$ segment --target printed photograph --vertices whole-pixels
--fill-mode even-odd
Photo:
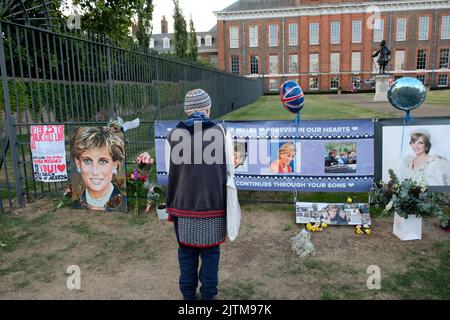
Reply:
[[[419,182],[424,181],[430,186],[450,186],[450,141],[447,136],[450,131],[450,125],[428,125],[426,126],[408,126],[404,129],[403,126],[383,126],[383,133],[382,158],[382,181],[389,181],[389,169],[392,169],[401,182],[405,179],[413,179]]]
[[[72,133],[70,141],[70,151],[74,166],[72,177],[72,192],[73,208],[80,209],[86,209],[104,211],[116,211],[127,212],[127,200],[125,188],[124,170],[125,150],[124,136],[121,131],[111,127],[78,127]]]
[[[270,150],[271,162],[269,168],[269,172],[273,174],[284,174],[301,173],[301,144],[302,143],[298,142],[285,141],[283,142],[270,143]]]
[[[369,205],[365,203],[356,203],[352,204],[338,203],[322,203],[296,202],[296,224],[323,222],[332,225],[356,225],[371,224],[369,209]]]
[[[233,155],[235,170],[235,172],[240,172],[244,173],[248,172],[248,142],[242,141],[237,141],[233,143]]]
[[[357,155],[356,142],[344,142],[346,143],[338,142],[333,142],[325,144],[324,167],[324,172],[327,173],[339,174],[340,173],[357,173]]]

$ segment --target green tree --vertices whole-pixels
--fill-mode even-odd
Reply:
[[[132,23],[132,17],[137,16],[138,7],[137,3],[141,1],[135,0],[131,1],[127,0],[74,0],[74,4],[79,6],[83,13],[81,20],[81,29],[84,31],[89,31],[98,34],[106,35],[119,44],[127,43],[130,39],[129,29]]]
[[[136,37],[138,41],[139,47],[146,49],[148,49],[150,45],[150,37],[152,33],[152,16],[154,7],[152,1],[153,0],[137,0],[137,16],[138,20],[137,22],[138,28],[136,32]]]
[[[188,49],[188,58],[193,61],[197,61],[198,59],[198,52],[197,37],[193,21],[191,16],[189,24],[190,28],[189,36]]]
[[[174,22],[174,43],[176,56],[181,59],[187,59],[187,42],[188,36],[186,22],[179,4],[179,0],[173,0],[174,6],[174,16],[173,14]]]

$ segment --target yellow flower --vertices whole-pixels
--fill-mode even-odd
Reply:
[[[361,235],[363,232],[362,228],[359,224],[356,228],[355,232],[356,234]]]

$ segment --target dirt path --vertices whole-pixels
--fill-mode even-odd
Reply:
[[[8,246],[0,248],[0,299],[180,299],[178,288],[178,273],[177,248],[172,224],[158,220],[155,213],[136,218],[131,215],[96,213],[66,209],[54,211],[55,203],[38,201],[21,210],[16,210],[14,217],[0,222],[7,223],[0,241]],[[392,234],[392,218],[374,218],[373,236],[357,236],[352,227],[330,227],[323,232],[311,235],[317,250],[316,257],[299,258],[292,252],[290,238],[296,235],[301,229],[300,225],[296,225],[294,209],[288,211],[244,205],[242,224],[238,239],[234,242],[227,241],[222,247],[219,292],[219,299],[319,299],[323,298],[368,299],[382,299],[397,298],[394,292],[381,290],[376,292],[366,290],[367,266],[374,264],[380,266],[385,278],[408,270],[409,262],[405,257],[412,253],[432,258],[434,243],[442,241],[450,241],[450,237],[431,220],[424,220],[423,241],[402,242]],[[78,265],[81,270],[81,291],[68,291],[66,268],[71,265]]]

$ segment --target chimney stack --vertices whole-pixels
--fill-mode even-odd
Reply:
[[[164,15],[161,21],[161,32],[162,34],[167,33],[168,33],[168,21],[167,23],[166,19]]]

